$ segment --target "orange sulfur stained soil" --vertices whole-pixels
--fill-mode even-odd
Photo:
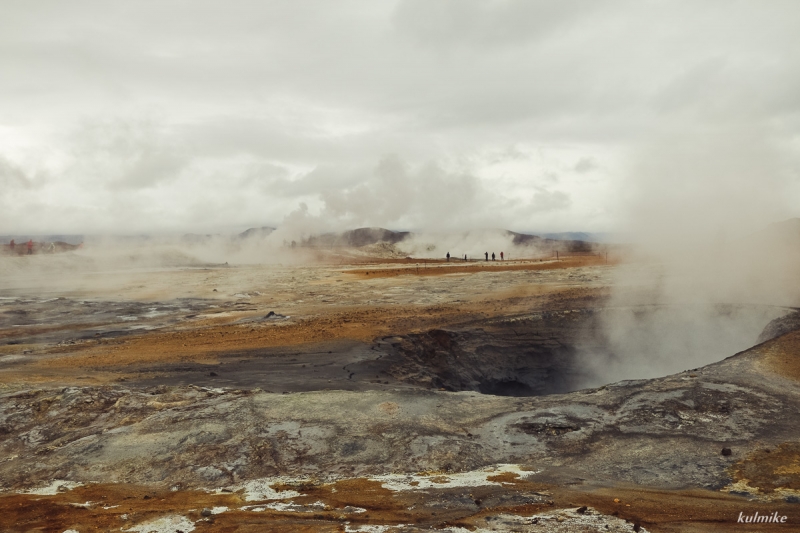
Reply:
[[[732,479],[736,482],[744,482],[749,486],[758,487],[763,493],[772,493],[777,489],[787,489],[800,492],[800,442],[785,442],[775,447],[765,447],[751,453],[731,467]]]
[[[605,257],[597,255],[569,257],[557,260],[482,261],[464,262],[460,260],[442,261],[420,261],[408,266],[398,266],[367,269],[358,269],[348,270],[347,274],[365,278],[391,277],[408,275],[413,276],[439,276],[453,274],[475,274],[483,272],[538,271],[547,270],[553,270],[589,266],[605,265],[609,264]],[[615,264],[613,260],[610,264]]]
[[[0,494],[0,529],[5,532],[58,531],[130,530],[166,517],[192,524],[195,531],[219,531],[242,533],[265,531],[344,531],[345,525],[352,530],[364,526],[400,527],[404,525],[426,530],[459,527],[469,530],[488,527],[501,515],[533,518],[560,510],[572,514],[606,515],[627,524],[627,531],[637,531],[636,526],[651,532],[723,532],[736,530],[739,512],[767,514],[777,512],[797,520],[800,515],[792,504],[753,502],[723,493],[699,490],[656,490],[625,486],[595,488],[567,487],[520,480],[491,486],[397,492],[384,488],[378,481],[355,477],[330,483],[312,482],[276,485],[275,490],[299,491],[301,495],[281,500],[247,501],[240,492],[210,492],[187,490],[160,490],[146,486],[93,484],[52,495]],[[777,531],[766,524],[751,524],[747,531]],[[602,527],[574,531],[603,531]]]
[[[363,302],[371,296],[354,293],[351,288],[374,293],[383,290],[380,286],[372,290],[373,281],[362,287],[369,277],[348,269],[345,283],[313,281],[301,286],[306,293],[289,292],[285,298],[296,308],[289,320],[259,321],[271,309],[285,307],[274,299],[261,296],[221,307],[222,312],[202,314],[174,325],[155,323],[155,329],[113,338],[92,338],[72,344],[8,346],[10,354],[18,354],[23,349],[30,349],[34,354],[28,362],[0,370],[0,383],[71,381],[79,383],[104,383],[129,378],[147,365],[190,362],[214,364],[231,357],[249,357],[245,353],[268,348],[297,346],[328,342],[349,341],[369,342],[387,335],[400,335],[535,310],[553,310],[590,305],[608,296],[607,286],[564,286],[561,273],[554,276],[551,283],[516,282],[507,286],[497,285],[491,278],[481,277],[485,281],[468,283],[448,277],[441,280],[447,287],[456,282],[464,297],[433,303],[432,295],[443,291],[434,287],[406,288],[411,278],[403,276],[376,282],[392,283],[387,290],[404,290],[407,299],[419,302],[390,301]],[[568,276],[577,269],[567,260],[550,263],[524,263],[490,268],[470,267],[469,274],[501,275],[507,270],[562,272]],[[93,327],[102,328],[103,324],[32,326],[24,331],[33,338],[55,332],[69,334],[71,329]],[[339,302],[344,296],[353,298],[352,303],[313,303],[304,300],[314,298],[313,291],[324,292],[332,301]],[[0,338],[12,338],[21,332],[17,327],[0,331]],[[575,264],[589,264],[598,258],[578,257]],[[385,272],[385,264],[368,272]],[[452,274],[450,266],[435,269]],[[185,277],[203,275],[197,272],[188,272]]]
[[[800,331],[795,331],[785,335],[780,338],[768,342],[759,349],[763,354],[762,360],[762,364],[771,371],[781,376],[800,381],[800,360],[797,356],[800,352]]]

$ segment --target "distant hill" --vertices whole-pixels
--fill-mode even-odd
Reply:
[[[339,246],[354,247],[358,247],[381,243],[394,244],[400,242],[409,236],[410,232],[399,232],[377,227],[370,228],[360,228],[339,233],[330,233],[309,237],[303,244],[307,246],[316,247],[334,247]]]
[[[64,235],[59,234],[45,235],[21,234],[17,235],[0,235],[0,244],[3,243],[8,244],[13,238],[18,243],[26,242],[30,239],[36,242],[44,242],[48,243],[53,242],[59,242],[67,244],[76,245],[85,241],[85,235],[72,235],[68,234]]]
[[[200,244],[205,244],[214,237],[214,235],[204,234],[206,235],[188,233],[181,236],[181,240],[183,243],[195,245]]]
[[[541,244],[544,240],[541,236],[536,235],[519,233],[511,231],[506,230],[506,234],[513,237],[512,243],[516,246],[520,246]]]
[[[258,237],[262,238],[270,235],[277,228],[269,227],[265,226],[265,227],[254,228],[250,228],[241,233],[236,236],[241,239],[247,238]]]
[[[546,238],[536,235],[519,233],[511,231],[506,231],[507,234],[513,237],[512,243],[516,246],[534,246],[541,249],[548,250],[560,250],[574,252],[588,252],[594,249],[593,243],[584,240],[574,239],[562,239]]]
[[[398,232],[382,228],[358,228],[358,229],[347,231],[342,234],[342,238],[344,238],[350,246],[363,246],[383,242],[394,244],[403,240],[411,233],[407,232]]]
[[[623,235],[614,233],[604,232],[593,233],[589,232],[560,232],[558,233],[543,233],[542,236],[549,239],[560,240],[574,240],[587,242],[600,243],[622,242],[625,240]]]

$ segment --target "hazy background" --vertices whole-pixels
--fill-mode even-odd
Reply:
[[[130,2],[25,0],[3,2],[0,34],[0,234],[47,233],[236,232],[251,226],[302,224],[309,228],[338,229],[363,226],[439,231],[500,227],[520,231],[624,231],[634,228],[691,237],[701,232],[727,236],[796,214],[800,108],[800,5],[792,1],[749,2],[464,0],[225,2],[163,0]]]
[[[617,280],[603,328],[613,354],[586,354],[603,380],[650,376],[696,367],[750,346],[778,306],[800,306],[800,224],[771,225],[800,215],[800,3],[793,1],[573,1],[500,0],[302,1],[24,1],[3,1],[0,34],[0,235],[236,233],[250,227],[278,227],[268,238],[236,249],[215,238],[189,250],[144,243],[166,265],[213,261],[286,262],[283,243],[317,233],[372,226],[415,231],[415,254],[500,252],[510,239],[490,230],[612,232],[638,244],[632,264],[617,270]],[[112,241],[105,241],[103,255],[146,266]],[[103,267],[98,247],[74,254]],[[27,271],[27,262],[4,262],[6,271]],[[311,260],[311,252],[297,251],[292,257]]]

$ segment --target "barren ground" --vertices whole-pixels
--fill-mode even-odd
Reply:
[[[751,531],[791,531],[800,524],[800,462],[798,331],[793,330],[716,364],[666,377],[583,388],[589,378],[576,353],[604,348],[596,320],[605,310],[614,267],[598,256],[573,257],[558,261],[436,262],[389,260],[307,266],[200,266],[189,268],[89,271],[47,267],[48,256],[23,257],[0,289],[0,530],[7,531],[419,531],[742,531],[738,514],[786,515],[787,524],[748,524]]]

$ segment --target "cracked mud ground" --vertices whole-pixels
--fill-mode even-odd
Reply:
[[[790,531],[800,523],[800,359],[800,332],[792,315],[772,323],[762,343],[716,363],[662,378],[595,384],[578,354],[606,349],[600,329],[615,268],[589,256],[556,263],[428,264],[398,261],[355,265],[218,267],[76,274],[68,288],[43,266],[28,276],[18,275],[0,291],[0,528],[4,531],[504,531]],[[736,524],[740,512],[787,515],[787,524]]]

